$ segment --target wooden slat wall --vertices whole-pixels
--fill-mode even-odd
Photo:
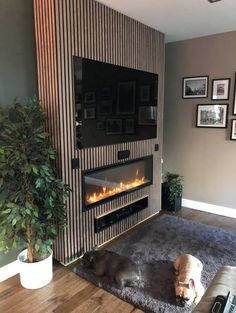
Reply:
[[[54,256],[62,263],[66,264],[80,256],[83,251],[89,250],[96,245],[100,245],[154,214],[160,210],[161,161],[162,145],[162,130],[164,71],[164,35],[93,0],[34,0],[35,24],[38,69],[39,95],[43,108],[48,114],[48,129],[52,136],[52,141],[59,153],[58,168],[64,181],[69,184],[72,189],[68,205],[68,226],[55,243]],[[75,144],[74,112],[73,69],[72,59],[73,55],[84,57],[159,74],[158,117],[158,128],[157,139],[118,144],[100,147],[77,150]],[[129,159],[133,159],[153,154],[154,160],[154,180],[153,185],[93,208],[86,212],[82,212],[81,181],[81,171],[125,161],[118,161],[117,156],[119,150],[129,149],[131,153]],[[149,208],[136,214],[97,234],[94,233],[93,222],[94,216],[98,215],[131,202],[145,195],[149,195]],[[71,158],[79,158],[80,168],[72,171]],[[159,143],[160,148],[158,152],[153,151],[155,143]]]

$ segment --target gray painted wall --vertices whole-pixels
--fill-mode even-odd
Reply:
[[[163,148],[164,170],[178,173],[184,176],[184,198],[188,199],[232,208],[236,208],[236,191],[235,187],[236,177],[236,141],[230,141],[230,131],[232,115],[232,110],[233,94],[236,66],[236,31],[227,33],[172,43],[166,45],[166,70],[165,93],[164,126],[164,139]],[[203,104],[214,103],[211,99],[211,87],[212,79],[231,77],[231,84],[230,97],[229,101],[220,102],[219,103],[229,103],[228,120],[228,125],[227,129],[218,129],[196,128],[195,125],[197,104]],[[209,75],[209,91],[208,98],[202,99],[182,99],[182,77],[199,76],[201,75]]]
[[[0,106],[8,105],[17,96],[23,100],[28,97],[32,97],[37,92],[36,56],[35,51],[34,23],[33,16],[33,0],[0,0]]]
[[[10,104],[16,96],[23,101],[27,98],[37,94],[37,84],[36,61],[34,29],[33,10],[33,0],[0,0],[0,106],[5,106]],[[19,250],[13,250],[8,253],[0,253],[0,267],[10,262],[15,260]]]

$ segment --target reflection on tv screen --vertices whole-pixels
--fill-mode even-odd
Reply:
[[[79,57],[73,57],[74,77],[75,124],[76,130],[76,144],[77,148],[82,148],[113,144],[118,143],[156,138],[157,134],[157,117],[158,95],[158,75],[153,73],[133,69],[92,60]]]

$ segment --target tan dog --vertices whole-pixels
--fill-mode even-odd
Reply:
[[[205,290],[201,282],[201,274],[203,267],[203,265],[201,261],[195,257],[189,254],[178,256],[174,262],[174,266],[176,273],[175,288],[176,300],[179,305],[184,306],[190,306],[193,302],[196,304],[199,302],[203,295]]]

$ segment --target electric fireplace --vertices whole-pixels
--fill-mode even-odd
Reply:
[[[148,156],[143,158],[134,160],[105,167],[95,169],[95,170],[84,171],[82,174],[83,182],[83,209],[86,210],[96,205],[127,193],[129,193],[149,185],[153,183],[153,156]]]

